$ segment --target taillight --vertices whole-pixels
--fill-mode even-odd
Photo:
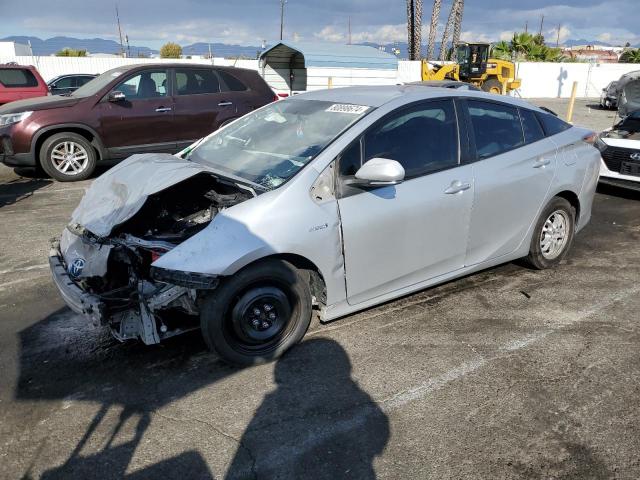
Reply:
[[[151,255],[151,263],[153,263],[159,259],[165,252],[161,252],[153,250],[150,251]]]
[[[589,133],[583,137],[583,141],[589,144],[594,145],[598,137],[598,134],[594,132],[591,132]]]

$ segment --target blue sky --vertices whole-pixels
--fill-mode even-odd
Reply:
[[[273,40],[279,35],[279,0],[118,0],[122,26],[132,45],[144,45],[156,48],[169,40],[184,44],[202,41],[259,45],[261,40]],[[545,16],[543,31],[547,39],[555,41],[557,28],[560,24],[560,39],[581,39],[598,40],[613,44],[640,43],[640,0],[466,0],[463,24],[463,40],[490,41],[509,38],[514,30],[523,30],[526,21],[530,30],[538,30],[541,14]],[[320,40],[346,43],[347,19],[351,17],[353,42],[367,41],[382,43],[406,40],[405,0],[287,0],[285,19],[285,39]],[[94,0],[67,0],[60,2],[49,0],[0,0],[0,37],[11,35],[32,35],[44,38],[61,35],[82,38],[117,38],[114,1]],[[427,24],[431,14],[432,0],[424,0],[424,20]],[[445,22],[450,2],[442,8],[441,23]],[[426,40],[426,27],[423,31]]]

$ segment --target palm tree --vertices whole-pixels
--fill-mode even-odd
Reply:
[[[640,48],[638,49],[629,49],[624,51],[621,56],[619,60],[620,63],[640,63]]]
[[[498,59],[507,60],[511,60],[511,45],[503,40],[493,45],[492,49],[491,56]]]

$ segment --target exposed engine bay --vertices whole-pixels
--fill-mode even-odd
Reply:
[[[218,278],[199,274],[158,272],[151,265],[160,257],[206,228],[220,211],[252,198],[255,194],[250,188],[205,172],[201,172],[165,189],[148,196],[138,211],[124,222],[114,226],[109,236],[98,236],[80,224],[69,224],[60,241],[60,248],[69,276],[82,291],[100,300],[100,321],[110,327],[114,336],[120,340],[139,338],[146,344],[158,343],[162,339],[199,327],[198,299],[202,292],[217,287]]]

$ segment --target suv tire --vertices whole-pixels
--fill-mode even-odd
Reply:
[[[46,139],[42,145],[39,154],[40,164],[46,173],[53,178],[62,182],[83,180],[89,177],[95,169],[97,161],[97,152],[88,140],[82,136],[78,134],[70,132],[64,132],[55,134]]]

